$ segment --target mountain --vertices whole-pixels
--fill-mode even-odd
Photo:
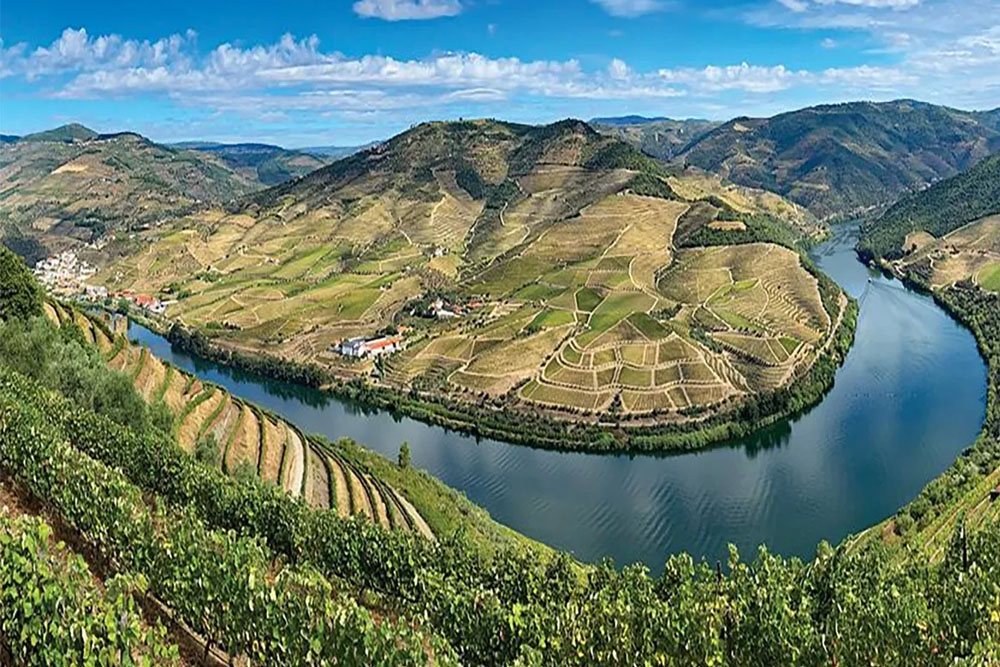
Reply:
[[[647,117],[639,115],[626,115],[615,117],[601,117],[593,118],[587,122],[592,125],[608,125],[612,126],[629,125],[637,125],[671,120],[665,117]]]
[[[898,259],[917,248],[907,241],[910,234],[923,232],[934,237],[941,237],[972,222],[1000,212],[1000,152],[980,161],[965,172],[934,184],[925,190],[904,197],[877,219],[863,225],[859,250],[864,257],[875,258]]]
[[[96,138],[98,133],[78,123],[71,123],[53,129],[26,135],[20,138],[19,141],[26,142],[63,142],[84,141]]]
[[[649,155],[663,159],[671,159],[683,148],[700,137],[706,132],[716,127],[720,123],[698,119],[676,120],[666,118],[647,118],[640,116],[625,116],[613,118],[596,118],[591,122],[598,131],[625,141]]]
[[[260,188],[256,182],[235,171],[213,155],[161,146],[135,133],[124,133],[100,135],[79,125],[68,125],[57,129],[29,135],[14,143],[0,145],[0,234],[6,239],[32,240],[43,245],[34,249],[33,255],[45,252],[45,246],[59,247],[70,241],[89,242],[99,239],[107,232],[134,229],[159,223],[207,205],[217,205]]]
[[[207,142],[185,142],[174,146],[215,155],[230,168],[248,178],[257,180],[264,186],[275,185],[303,175],[327,164],[332,160],[306,151],[289,150],[275,145],[252,143],[227,144]]]
[[[736,183],[774,191],[807,208],[821,218],[851,216],[890,204],[906,193],[920,190],[936,181],[957,174],[1000,147],[1000,111],[969,112],[907,100],[882,103],[859,102],[812,107],[767,118],[736,118],[706,133],[679,152],[681,161],[717,173]]]
[[[249,196],[226,210],[200,212],[142,234],[132,252],[96,276],[109,289],[170,295],[168,317],[199,328],[225,348],[267,352],[291,361],[315,363],[339,377],[363,379],[374,373],[395,391],[421,390],[474,411],[484,401],[514,409],[516,415],[550,413],[566,419],[614,413],[637,419],[655,412],[672,413],[680,420],[726,410],[733,404],[786,385],[814,361],[840,320],[836,286],[823,287],[802,265],[795,248],[802,235],[800,209],[776,196],[728,186],[712,176],[675,173],[619,139],[600,134],[579,119],[537,126],[485,121],[423,123],[385,142],[296,179]],[[405,329],[409,345],[384,364],[339,354],[339,344],[355,337],[369,338]],[[518,439],[544,436],[510,430],[520,417],[497,428]],[[568,438],[560,427],[543,437]]]

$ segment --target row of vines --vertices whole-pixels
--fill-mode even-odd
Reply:
[[[71,446],[46,412],[23,398],[41,390],[11,373],[6,373],[0,391],[0,466],[13,478],[46,503],[100,552],[118,573],[148,581],[147,593],[163,603],[181,620],[207,640],[206,650],[216,644],[232,655],[248,655],[267,664],[298,665],[327,664],[426,664],[431,654],[439,665],[453,662],[447,643],[422,633],[405,622],[376,621],[372,614],[309,565],[283,565],[259,539],[209,527],[192,511],[147,504],[141,491],[120,473]],[[4,634],[5,639],[21,649],[35,645],[39,635]],[[113,442],[114,432],[97,430],[111,425],[95,423],[91,436]]]
[[[941,565],[933,567],[921,558],[896,559],[877,544],[853,553],[823,546],[810,564],[761,552],[748,564],[733,554],[728,574],[684,555],[669,558],[662,575],[653,578],[643,566],[631,566],[619,571],[609,564],[583,569],[561,555],[545,563],[512,548],[486,561],[457,537],[433,543],[323,511],[312,510],[277,490],[251,481],[236,481],[187,457],[164,439],[134,433],[4,371],[0,386],[6,398],[2,421],[5,434],[24,427],[59,461],[77,450],[58,445],[60,433],[76,447],[124,473],[140,487],[163,498],[169,508],[154,516],[200,536],[186,552],[192,565],[173,579],[183,592],[169,602],[184,610],[188,596],[224,615],[237,606],[268,604],[255,597],[256,585],[274,591],[286,606],[296,594],[329,601],[331,592],[305,573],[286,589],[283,577],[269,584],[247,584],[247,571],[267,579],[267,564],[260,558],[270,549],[288,560],[287,572],[306,572],[377,597],[380,606],[426,625],[449,640],[464,662],[475,664],[952,664],[954,659],[997,655],[1000,639],[1000,533],[995,526],[952,546]],[[73,498],[114,497],[106,488],[60,488],[44,482],[35,491],[59,506],[81,504]],[[222,615],[204,632],[241,651],[262,651],[243,630],[233,635]],[[223,568],[223,563],[245,574],[242,582],[206,579],[199,570]],[[309,615],[291,614],[288,628],[310,628]],[[335,650],[357,655],[343,637]],[[4,450],[21,451],[4,437]],[[129,534],[146,523],[129,521]],[[205,583],[190,592],[189,578]],[[44,414],[51,424],[44,429],[37,424]],[[145,573],[152,565],[135,564],[133,568]],[[112,552],[121,538],[116,537],[107,541]],[[156,552],[144,542],[138,553]]]

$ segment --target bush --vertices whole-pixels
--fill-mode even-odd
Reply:
[[[5,246],[0,245],[0,319],[4,320],[17,319],[26,319],[42,313],[42,297],[40,288],[22,259],[12,251]]]

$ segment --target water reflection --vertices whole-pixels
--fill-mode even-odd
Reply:
[[[305,430],[335,439],[346,435],[393,459],[402,440],[409,441],[414,465],[424,468],[487,509],[494,518],[530,536],[593,561],[610,554],[619,564],[641,560],[658,572],[666,555],[683,550],[712,559],[725,559],[727,542],[734,542],[743,553],[751,553],[761,541],[785,555],[811,556],[821,538],[834,542],[883,518],[913,497],[925,483],[944,470],[979,431],[985,409],[985,370],[970,333],[956,324],[926,296],[911,292],[867,269],[855,260],[853,230],[840,228],[835,237],[812,253],[816,263],[862,303],[855,343],[829,394],[813,409],[748,436],[705,451],[668,456],[593,455],[536,450],[463,435],[304,388],[266,380],[172,351],[165,340],[133,325],[131,336],[151,346],[157,355],[287,417]]]

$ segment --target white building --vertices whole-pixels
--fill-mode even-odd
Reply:
[[[339,351],[343,356],[359,358],[389,354],[403,348],[403,340],[402,336],[387,336],[366,341],[362,336],[343,341],[339,347]]]

